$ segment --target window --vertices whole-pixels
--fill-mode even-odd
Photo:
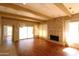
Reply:
[[[9,45],[8,46],[12,45],[13,35],[13,26],[8,25],[4,25],[3,28],[3,42],[5,42],[5,44]]]
[[[79,22],[69,22],[68,27],[68,31],[67,38],[67,42],[70,46],[71,45],[79,42],[79,36],[78,38],[79,34]]]
[[[33,27],[31,26],[23,26],[25,27],[20,27],[19,30],[19,39],[24,39],[29,38],[33,38]]]

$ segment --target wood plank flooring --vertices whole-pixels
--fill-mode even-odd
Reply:
[[[24,39],[26,40],[21,40],[17,42],[13,43],[9,42],[3,45],[3,47],[4,45],[5,46],[4,49],[5,51],[5,48],[7,47],[9,51],[8,50],[9,55],[13,55],[17,56],[15,55],[20,56],[69,56],[69,54],[68,54],[62,50],[68,47],[65,47],[61,45],[55,43],[42,39]],[[1,46],[2,46],[1,44],[0,46],[0,49],[2,48]],[[1,49],[0,51],[0,55],[1,53]],[[75,55],[74,53],[73,55]],[[3,49],[2,49],[2,50],[3,50]]]

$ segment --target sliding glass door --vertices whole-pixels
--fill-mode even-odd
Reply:
[[[19,39],[22,39],[33,38],[33,27],[31,26],[22,26],[24,27],[20,27],[19,30]]]
[[[69,22],[68,25],[68,29],[66,37],[67,39],[66,40],[69,46],[76,44],[79,44],[79,22]]]
[[[3,40],[9,43],[10,42],[12,42],[13,34],[13,26],[5,25],[3,27]]]
[[[27,27],[27,38],[33,38],[33,33],[34,35],[33,31],[33,27]]]
[[[79,39],[78,38],[79,34],[78,23],[79,22],[70,22],[69,25],[69,31],[68,38],[68,42],[71,44],[76,43]]]
[[[20,27],[19,30],[19,39],[23,39],[27,38],[27,27]]]

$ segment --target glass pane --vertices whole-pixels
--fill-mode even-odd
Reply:
[[[10,40],[12,39],[12,27],[11,26],[7,26],[7,39]]]
[[[23,39],[27,38],[27,27],[20,27],[19,30],[19,39]]]
[[[28,38],[33,38],[33,27],[28,27]]]
[[[6,40],[12,40],[12,26],[9,26],[5,25],[4,28],[4,33],[3,33],[5,41]]]
[[[24,39],[29,38],[33,38],[33,27],[29,27],[27,26],[25,27],[20,27],[19,30],[19,39]]]
[[[67,40],[69,44],[77,43],[78,41],[78,22],[70,22],[69,25],[69,31],[68,36],[68,40]]]

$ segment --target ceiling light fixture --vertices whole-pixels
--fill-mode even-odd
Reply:
[[[68,8],[71,9],[71,7]]]

